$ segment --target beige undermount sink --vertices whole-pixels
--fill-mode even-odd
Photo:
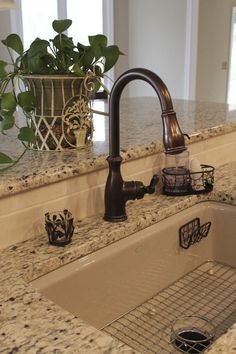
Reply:
[[[48,298],[65,309],[97,328],[105,331],[143,353],[150,353],[167,354],[181,351],[176,345],[171,338],[171,330],[173,322],[179,317],[192,315],[201,316],[208,319],[216,328],[215,339],[231,326],[236,320],[236,207],[221,203],[209,202],[204,202],[180,212],[158,223],[100,250],[60,268],[32,282],[35,287]],[[179,229],[185,224],[181,238],[184,247],[191,243],[188,249],[180,247]],[[190,353],[199,353],[200,351],[190,351],[182,351]]]

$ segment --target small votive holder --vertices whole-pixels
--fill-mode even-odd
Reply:
[[[73,218],[71,213],[66,209],[62,210],[64,211],[49,212],[45,213],[45,228],[47,232],[49,241],[50,244],[58,246],[64,246],[70,243],[74,230]]]

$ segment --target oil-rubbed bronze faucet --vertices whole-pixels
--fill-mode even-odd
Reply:
[[[184,136],[180,129],[169,92],[165,84],[156,74],[149,70],[141,68],[136,68],[124,72],[115,82],[110,95],[109,106],[110,117],[109,138],[109,156],[107,160],[109,164],[109,173],[106,184],[105,191],[105,213],[104,217],[105,221],[116,222],[127,220],[125,205],[128,200],[139,199],[143,198],[146,193],[151,194],[155,192],[155,186],[158,181],[157,175],[154,175],[149,186],[144,186],[142,182],[138,181],[131,181],[125,182],[121,176],[120,167],[122,160],[120,153],[120,142],[119,107],[120,99],[123,89],[130,81],[138,79],[146,81],[153,87],[157,94],[161,105],[163,126],[163,142],[166,154],[176,154],[180,153],[186,149],[185,145]]]

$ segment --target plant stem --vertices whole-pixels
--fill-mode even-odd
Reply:
[[[22,154],[11,164],[9,166],[2,168],[0,168],[0,173],[7,170],[17,164],[19,161],[24,155],[28,149],[27,147],[26,147]]]
[[[14,78],[11,78],[12,87],[12,91],[14,95],[16,101],[17,103],[17,97],[15,87],[15,83]]]
[[[63,69],[66,69],[65,60],[64,52],[62,48],[62,37],[60,32],[59,36],[60,40],[60,48],[62,55],[62,63]]]
[[[16,68],[16,66],[11,52],[8,46],[7,45],[7,49],[12,62],[13,67]]]
[[[0,94],[3,94],[5,91],[7,86],[11,79],[10,78],[6,78],[1,84],[0,89]]]

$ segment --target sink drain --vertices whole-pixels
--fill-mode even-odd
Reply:
[[[171,336],[171,341],[174,346],[178,350],[183,353],[196,354],[202,353],[209,347],[212,342],[215,335],[215,328],[208,319],[202,317],[196,316],[186,316],[180,318],[175,321],[172,327]]]
[[[178,338],[175,339],[175,347],[184,353],[189,353],[193,354],[198,353],[202,353],[211,343],[211,341],[202,333],[196,330],[188,330],[190,331],[185,331],[178,334]]]

